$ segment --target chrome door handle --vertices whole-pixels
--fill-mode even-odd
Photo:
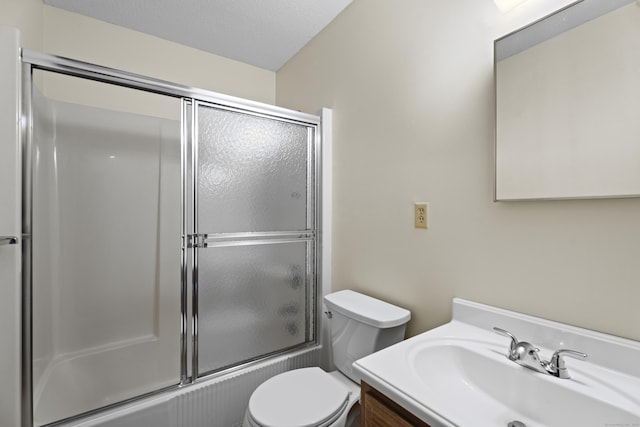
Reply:
[[[18,243],[18,239],[17,237],[9,236],[0,236],[0,246],[7,245],[11,245],[16,244]]]

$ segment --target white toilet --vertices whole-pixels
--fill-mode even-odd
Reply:
[[[353,371],[352,362],[404,339],[406,325],[410,318],[410,311],[365,295],[348,290],[331,293],[324,297],[331,333],[332,354],[337,371],[328,373],[317,367],[292,370],[275,376],[261,384],[251,396],[242,427],[345,427],[351,407],[360,400],[360,380]]]

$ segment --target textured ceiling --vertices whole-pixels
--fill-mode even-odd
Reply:
[[[276,71],[328,24],[349,4],[352,0],[43,0],[47,4],[135,30],[269,70]]]

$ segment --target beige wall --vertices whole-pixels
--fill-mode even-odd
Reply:
[[[267,103],[275,103],[275,73],[144,34],[56,8],[44,6],[45,41],[44,51],[55,54],[124,70],[173,82]]]
[[[43,7],[42,0],[2,0],[0,3],[0,25],[16,28],[20,30],[21,43],[22,47],[38,50],[42,50],[43,34],[44,29],[43,22]]]
[[[262,102],[273,104],[275,100],[275,73],[155,37],[56,8],[44,5],[42,0],[1,0],[0,5],[0,24],[20,29],[24,47],[123,70],[177,83]],[[47,94],[58,99],[64,99],[64,89],[46,87]]]
[[[353,288],[410,308],[413,314],[408,333],[415,334],[449,321],[452,297],[464,298],[638,340],[640,336],[640,199],[493,203],[494,162],[493,61],[493,40],[568,3],[555,0],[533,0],[509,13],[501,14],[491,0],[355,0],[338,18],[277,73],[277,101],[280,106],[311,112],[323,106],[334,108],[334,229],[333,288]],[[413,229],[413,201],[430,202],[430,230]]]

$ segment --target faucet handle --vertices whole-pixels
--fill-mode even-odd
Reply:
[[[510,332],[503,329],[497,327],[493,327],[494,332],[498,333],[498,334],[506,336],[510,338],[511,338],[510,351],[514,351],[517,346],[519,342],[515,336],[511,333]]]
[[[570,378],[569,374],[564,362],[563,356],[569,356],[569,357],[586,359],[588,355],[584,353],[572,350],[566,349],[561,349],[554,352],[549,363],[551,369],[557,372],[557,376],[561,378],[566,379]]]

